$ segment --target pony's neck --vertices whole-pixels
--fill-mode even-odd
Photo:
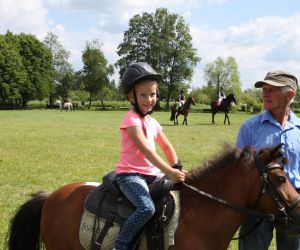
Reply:
[[[185,103],[186,105],[186,107],[190,107],[190,106],[192,102],[191,98],[188,98]]]
[[[195,235],[195,239],[197,242],[192,243],[202,247],[198,249],[227,249],[230,241],[246,216],[247,215],[228,207],[227,207],[222,204],[204,197],[192,190],[186,188],[181,191],[182,216],[179,231],[185,231],[182,234],[183,238],[178,237],[178,241],[182,248],[177,249],[185,249],[189,242],[184,242],[184,235]],[[241,171],[237,168],[244,168],[241,166],[231,166],[209,175],[203,179],[199,180],[198,185],[194,184],[199,189],[227,201],[235,203],[242,207],[247,207],[255,198],[253,200],[253,191],[257,195],[256,190],[253,190],[253,182],[248,181],[252,179],[250,174],[246,174],[247,180],[241,177]],[[200,237],[196,238],[197,234],[202,236]]]

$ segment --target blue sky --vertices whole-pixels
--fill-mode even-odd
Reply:
[[[1,34],[5,34],[7,30],[17,33],[21,32],[35,34],[41,41],[50,30],[57,35],[64,48],[71,52],[70,61],[76,71],[82,68],[81,55],[87,41],[98,39],[102,42],[102,49],[109,63],[115,63],[118,58],[116,53],[117,47],[122,41],[124,31],[128,30],[128,21],[135,14],[140,14],[144,12],[154,12],[156,8],[163,7],[167,8],[172,12],[183,16],[186,22],[190,27],[190,31],[193,38],[193,44],[202,60],[197,65],[191,85],[195,88],[204,85],[203,70],[206,64],[212,62],[219,56],[223,57],[234,56],[238,64],[243,89],[252,87],[255,81],[262,79],[270,69],[286,69],[300,78],[300,2],[296,0],[254,0],[250,1],[240,0],[146,0],[48,0],[29,0],[25,1],[13,0],[0,0],[0,14],[1,18],[0,29]]]

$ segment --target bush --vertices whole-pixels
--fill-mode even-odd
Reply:
[[[48,104],[46,100],[40,101],[37,100],[33,101],[29,101],[27,104],[26,108],[31,109],[42,109],[46,108]]]

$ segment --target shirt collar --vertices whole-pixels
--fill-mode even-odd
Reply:
[[[289,121],[295,125],[296,126],[300,126],[300,120],[291,110],[289,113]]]
[[[262,113],[261,122],[262,123],[263,123],[267,121],[273,124],[277,124],[278,122],[272,115],[270,111],[266,110]]]
[[[261,119],[261,123],[266,122],[264,121],[268,121],[273,124],[278,124],[278,121],[272,116],[271,112],[266,110],[266,111],[263,112]],[[290,109],[289,112],[289,123],[294,125],[295,126],[300,126],[300,120]]]

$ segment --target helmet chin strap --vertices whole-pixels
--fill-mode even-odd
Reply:
[[[133,106],[135,110],[140,116],[142,118],[149,114],[153,113],[153,109],[145,114],[142,113],[139,108],[135,89],[133,86],[133,91],[134,103],[132,103]]]

